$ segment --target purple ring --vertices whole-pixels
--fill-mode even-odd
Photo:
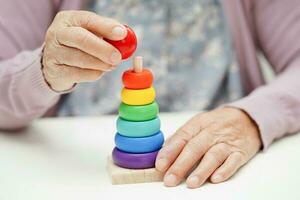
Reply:
[[[124,168],[135,169],[142,169],[151,168],[155,166],[155,162],[158,151],[151,152],[147,153],[127,153],[122,151],[115,147],[113,150],[112,155],[113,160],[115,164],[119,166]]]

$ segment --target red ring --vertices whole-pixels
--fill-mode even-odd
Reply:
[[[122,79],[124,87],[128,89],[143,89],[150,88],[152,84],[153,80],[153,75],[151,71],[147,69],[143,68],[142,72],[134,72],[134,70],[126,70],[123,74]]]

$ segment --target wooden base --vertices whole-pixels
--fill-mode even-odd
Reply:
[[[163,180],[163,173],[159,172],[154,168],[144,169],[130,169],[122,168],[114,164],[111,157],[110,158],[109,156],[107,165],[108,171],[110,175],[112,184],[127,184],[138,183],[155,182],[159,182]]]

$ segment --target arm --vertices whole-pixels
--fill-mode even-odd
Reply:
[[[14,1],[2,3],[0,7],[0,43],[2,48],[0,48],[0,129],[17,129],[28,125],[32,120],[41,116],[59,100],[60,94],[70,91],[76,83],[91,81],[98,79],[105,71],[111,71],[112,64],[116,64],[121,61],[121,56],[118,50],[100,38],[104,37],[113,40],[120,40],[124,38],[126,34],[126,30],[124,26],[115,20],[99,16],[92,13],[81,11],[64,11],[54,16],[57,11],[67,10],[71,9],[75,10],[81,8],[86,1],[80,0],[72,1],[43,1],[39,3],[35,1]],[[38,48],[44,41],[44,49],[42,54],[42,47]],[[113,52],[114,57],[111,56]]]
[[[276,79],[268,85],[258,88],[247,97],[229,105],[242,109],[247,112],[256,123],[258,125],[264,148],[265,149],[271,144],[274,139],[279,138],[290,133],[294,133],[300,129],[300,66],[300,42],[299,37],[300,33],[299,8],[299,1],[289,0],[289,2],[283,1],[269,1],[269,4],[264,1],[256,1],[254,10],[256,29],[260,46],[273,68],[277,75]]]
[[[41,69],[41,47],[33,51],[23,51],[11,59],[0,61],[0,129],[15,129],[23,127],[29,124],[34,119],[41,116],[52,106],[59,100],[59,94],[50,89],[50,88],[45,81]]]
[[[188,187],[193,188],[199,187],[209,178],[214,183],[218,183],[226,180],[232,176],[240,167],[248,162],[259,150],[263,142],[265,149],[273,140],[286,134],[295,132],[300,129],[300,43],[297,37],[300,33],[299,12],[299,1],[293,0],[286,1],[274,0],[258,0],[238,1],[235,3],[256,2],[255,15],[255,22],[260,44],[262,49],[274,68],[278,75],[276,79],[271,84],[258,88],[249,96],[229,105],[237,108],[222,108],[198,114],[193,117],[177,130],[175,134],[166,141],[162,149],[158,153],[156,161],[156,169],[165,173],[164,180],[165,185],[170,186],[176,186],[188,175],[186,182]],[[247,111],[248,115],[241,110]],[[246,45],[244,50],[248,50]]]
[[[121,62],[121,53],[113,46],[101,38],[106,38],[112,40],[121,40],[126,36],[127,32],[126,27],[115,20],[99,16],[94,13],[83,11],[64,11],[57,14],[47,31],[45,38],[45,44],[42,57],[41,48],[31,52],[23,52],[11,60],[2,61],[0,68],[0,91],[4,95],[0,102],[0,129],[13,129],[25,126],[33,119],[40,116],[57,101],[59,97],[59,93],[68,92],[72,89],[75,84],[83,82],[90,82],[99,79],[105,72],[113,70],[115,65]],[[43,62],[43,68],[40,66]],[[56,94],[52,89],[58,92]]]
[[[17,129],[28,125],[32,120],[41,116],[53,105],[59,100],[59,94],[50,89],[44,79],[41,69],[42,44],[44,39],[44,35],[47,28],[53,19],[55,7],[52,1],[44,1],[40,4],[33,1],[17,1],[5,2],[0,0],[2,3],[0,9],[0,41],[1,45],[0,52],[0,129]]]

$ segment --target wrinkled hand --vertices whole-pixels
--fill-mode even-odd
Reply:
[[[253,157],[257,153],[261,146],[261,142],[258,129],[256,125],[247,114],[240,110],[235,108],[221,108],[209,112],[198,114],[192,118],[186,123],[171,137],[167,140],[157,156],[156,167],[159,171],[166,172],[164,182],[166,186],[176,186],[188,175],[186,182],[187,186],[191,188],[196,188],[202,185],[209,177],[213,183],[218,183],[226,180],[232,176],[239,168]],[[193,171],[189,174],[192,169]]]
[[[46,80],[52,88],[57,91],[63,91],[72,88],[75,83],[95,81],[106,71],[110,71],[115,68],[113,67],[121,62],[121,54],[116,48],[102,39],[103,37],[112,40],[120,40],[125,38],[127,31],[123,25],[113,19],[102,17],[91,12],[83,11],[62,11],[57,14],[46,34],[45,41],[45,45],[42,59],[44,76]]]

